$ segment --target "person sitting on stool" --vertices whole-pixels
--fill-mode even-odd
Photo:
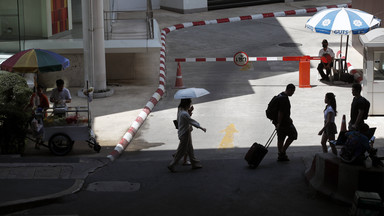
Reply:
[[[322,59],[317,68],[322,78],[321,81],[329,81],[329,76],[331,73],[331,69],[333,66],[333,62],[335,55],[332,49],[328,47],[328,42],[325,38],[322,42],[322,44],[323,48],[319,51],[319,56],[323,58]],[[326,74],[324,74],[324,69],[326,69]]]

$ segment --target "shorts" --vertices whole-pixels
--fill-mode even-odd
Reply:
[[[329,124],[327,125],[329,126],[326,126],[324,131],[325,135],[327,135],[329,137],[331,135],[337,134],[337,128],[335,123],[333,122]]]
[[[296,129],[294,125],[292,124],[288,125],[286,125],[280,126],[280,127],[277,131],[278,140],[284,140],[288,135],[288,139],[295,140],[297,140],[298,134]]]

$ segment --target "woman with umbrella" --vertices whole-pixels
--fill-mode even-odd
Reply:
[[[191,125],[202,130],[206,133],[206,128],[201,127],[199,123],[196,120],[192,119],[188,111],[189,111],[192,103],[192,100],[189,98],[182,98],[178,107],[177,121],[178,123],[178,137],[180,141],[177,151],[173,159],[168,166],[168,168],[171,172],[175,172],[175,167],[178,162],[182,158],[187,154],[189,157],[192,165],[192,169],[197,169],[202,168],[200,161],[196,159],[194,155],[194,151],[191,138],[191,132],[190,127]],[[177,98],[176,94],[174,98]],[[179,91],[184,91],[183,89]]]

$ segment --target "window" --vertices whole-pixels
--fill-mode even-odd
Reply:
[[[384,51],[378,51],[374,52],[374,64],[373,69],[374,67],[374,80],[384,80]]]

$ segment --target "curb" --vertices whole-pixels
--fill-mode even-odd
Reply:
[[[301,15],[309,13],[314,13],[324,9],[333,8],[352,7],[352,4],[345,4],[325,6],[313,8],[301,9],[295,10],[291,10],[280,12],[266,13],[251,15],[241,16],[229,18],[222,18],[213,20],[201,21],[190,22],[179,24],[162,29],[161,34],[161,39],[162,47],[160,51],[160,60],[159,83],[158,89],[156,91],[147,103],[136,119],[131,125],[128,130],[123,136],[112,152],[106,157],[112,161],[113,161],[119,157],[129,145],[135,135],[154,107],[159,101],[165,93],[166,77],[166,67],[165,63],[166,49],[166,35],[171,32],[180,29],[204,25],[243,21],[252,20],[275,17],[279,17],[293,15]]]
[[[85,181],[81,179],[76,179],[72,186],[62,191],[56,193],[30,198],[17,200],[6,202],[0,204],[0,214],[5,214],[33,207],[39,204],[48,202],[62,197],[68,195],[78,192],[82,187]]]

